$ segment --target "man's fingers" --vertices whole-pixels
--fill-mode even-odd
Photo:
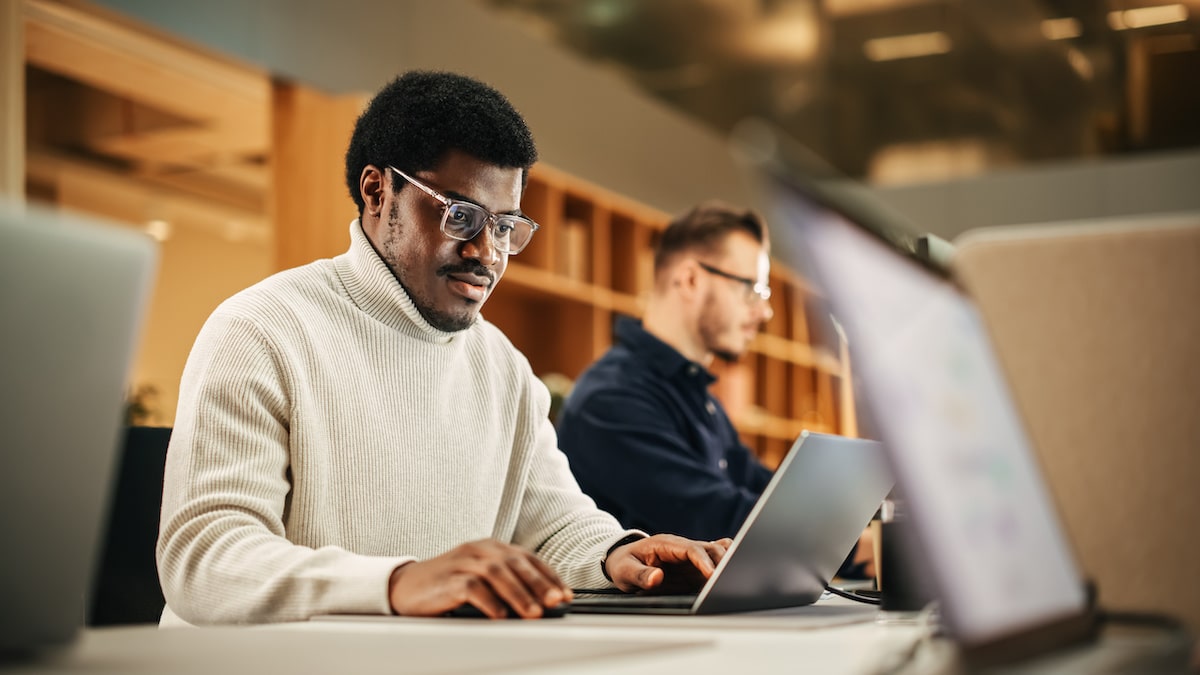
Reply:
[[[557,605],[568,600],[569,589],[563,589],[556,575],[544,565],[534,556],[523,555],[511,557],[508,561],[509,565],[521,579],[530,591],[536,602],[548,607]]]
[[[696,542],[686,548],[687,557],[697,569],[702,573],[705,578],[709,578],[715,570],[715,561],[710,553],[708,545]]]
[[[638,577],[641,588],[647,590],[654,588],[661,584],[666,575],[661,568],[646,566],[641,572]]]
[[[477,608],[488,617],[494,619],[501,619],[506,617],[507,611],[505,604],[493,591],[490,585],[478,577],[474,576],[469,576],[464,579],[466,602]]]
[[[553,586],[559,590],[562,596],[561,602],[572,600],[573,595],[569,586],[565,584],[551,567],[536,555],[529,553],[526,558],[540,573],[542,577],[548,580]],[[550,605],[559,603],[546,603]]]
[[[722,557],[725,557],[725,553],[734,541],[727,537],[713,542],[696,542],[688,547],[688,560],[704,575],[704,579],[711,577]]]
[[[536,618],[542,615],[542,605],[516,571],[511,566],[511,558],[503,558],[499,556],[480,561],[479,569],[475,570],[476,575],[489,585],[492,591],[518,615],[524,618]]]
[[[731,539],[725,538],[715,541],[706,543],[704,546],[710,557],[713,562],[714,566],[719,564],[727,552],[728,548],[732,543]]]
[[[711,577],[733,541],[725,538],[709,542],[694,541],[671,535],[657,535],[625,545],[609,556],[610,572],[617,587],[627,591],[635,588],[648,589],[663,586],[686,588],[702,584],[702,580]]]

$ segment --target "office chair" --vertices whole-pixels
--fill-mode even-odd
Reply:
[[[166,452],[172,429],[165,427],[136,427],[129,427],[126,434],[100,560],[89,605],[88,625],[94,626],[157,623],[165,604],[155,564],[155,548],[159,523]]]

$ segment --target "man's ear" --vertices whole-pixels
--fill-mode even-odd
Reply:
[[[671,271],[671,284],[676,288],[676,292],[685,300],[693,298],[699,293],[700,277],[701,270],[695,262],[690,260],[684,260],[677,263]]]
[[[384,171],[373,165],[368,165],[363,168],[359,181],[360,193],[364,203],[363,211],[365,216],[370,216],[378,219],[382,213],[385,194],[385,190],[389,189]]]

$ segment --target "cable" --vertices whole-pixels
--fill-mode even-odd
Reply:
[[[1098,609],[1097,617],[1100,622],[1113,625],[1123,625],[1139,627],[1167,629],[1165,630],[1188,632],[1181,620],[1167,614],[1148,612]]]
[[[880,605],[881,601],[879,598],[841,589],[831,585],[826,585],[825,590],[840,597],[870,605]]]

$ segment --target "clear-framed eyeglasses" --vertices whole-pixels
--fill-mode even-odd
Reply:
[[[393,166],[388,166],[392,171],[443,205],[440,227],[442,233],[455,240],[468,241],[477,236],[485,226],[490,226],[493,244],[497,251],[511,255],[517,254],[528,245],[539,225],[528,218],[510,214],[496,214],[476,204],[448,197]]]
[[[753,279],[730,273],[700,261],[696,261],[701,268],[711,274],[740,283],[743,287],[745,301],[749,304],[757,302],[768,302],[771,296],[771,288],[766,284],[760,283]]]

